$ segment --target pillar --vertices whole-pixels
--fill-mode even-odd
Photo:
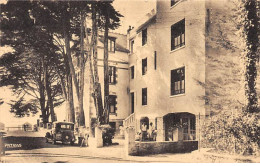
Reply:
[[[164,141],[165,139],[165,133],[164,128],[163,117],[158,117],[157,120],[157,136],[156,141]]]
[[[89,137],[89,146],[93,148],[98,148],[103,147],[103,143],[102,132],[101,128],[97,127],[95,129],[95,137]]]
[[[127,156],[132,154],[134,153],[135,141],[135,129],[133,128],[127,128],[125,134],[125,153]]]
[[[201,138],[202,134],[202,128],[204,124],[205,120],[205,115],[199,115],[201,114],[197,115],[196,116],[196,139],[198,142],[198,147],[199,151],[202,146],[201,144],[202,136]]]

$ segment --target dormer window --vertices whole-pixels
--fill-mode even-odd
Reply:
[[[111,38],[109,38],[108,41],[108,51],[111,52],[115,52],[115,39]]]

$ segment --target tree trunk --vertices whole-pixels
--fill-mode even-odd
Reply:
[[[49,76],[47,72],[47,67],[46,65],[44,56],[42,56],[41,59],[42,59],[43,73],[44,84],[48,100],[48,103],[50,111],[51,118],[51,122],[54,122],[55,120],[54,108],[53,103],[53,99],[51,93],[51,89],[49,80]]]
[[[63,11],[63,32],[65,43],[66,54],[64,56],[65,65],[66,69],[67,79],[67,86],[68,92],[67,92],[69,107],[67,119],[70,123],[71,122],[75,123],[75,119],[74,102],[73,96],[72,81],[72,74],[73,76],[73,73],[76,78],[74,68],[71,68],[71,64],[73,66],[71,58],[70,41],[70,36],[69,31],[70,21],[68,17],[69,13],[67,12],[67,8],[68,7],[64,6]],[[78,95],[78,91],[76,88],[77,93]],[[76,82],[78,81],[76,80],[75,80]]]
[[[107,12],[105,16],[105,23],[104,40],[104,57],[103,61],[104,65],[104,115],[103,113],[104,119],[104,123],[107,124],[109,123],[109,90],[109,74],[108,57],[108,34],[109,28],[108,30],[109,20],[109,8],[107,8]]]
[[[66,108],[70,110],[67,110],[68,115],[67,117],[67,121],[70,122],[75,123],[75,116],[74,103],[73,94],[72,83],[72,79],[71,75],[68,75],[67,78],[67,85],[68,93],[67,91],[68,101],[68,106],[70,106]]]
[[[97,18],[96,3],[92,3],[92,35],[93,53],[93,65],[94,71],[93,69],[94,75],[94,88],[95,92],[94,95],[96,97],[97,107],[98,119],[98,123],[102,124],[103,122],[102,116],[103,114],[103,105],[102,100],[101,87],[99,81],[98,71],[97,60],[97,40],[98,36],[97,21],[96,16]]]
[[[40,72],[39,85],[39,87],[40,99],[39,99],[41,111],[42,115],[41,114],[42,118],[44,124],[48,123],[48,118],[45,106],[45,89],[42,77],[42,72]],[[40,69],[41,70],[43,70],[41,66]]]
[[[85,21],[85,15],[82,11],[81,14],[81,26],[80,43],[81,54],[80,57],[80,76],[79,80],[80,84],[79,89],[79,102],[78,100],[79,106],[79,126],[85,126],[85,118],[83,105],[84,91],[84,80],[85,64],[84,41],[85,29],[84,25]]]
[[[255,112],[259,112],[257,94],[255,85],[256,85],[257,70],[256,65],[259,57],[258,57],[257,53],[259,41],[258,36],[258,23],[257,8],[257,4],[256,0],[249,0],[245,2],[246,16],[246,22],[244,26],[244,31],[246,35],[246,42],[247,46],[246,53],[246,85],[247,107],[246,112],[252,113]]]

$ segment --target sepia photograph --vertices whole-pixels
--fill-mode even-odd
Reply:
[[[124,163],[189,163],[260,163],[260,0],[0,0],[0,164],[11,163]]]

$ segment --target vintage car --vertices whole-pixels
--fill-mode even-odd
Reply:
[[[56,141],[59,141],[63,143],[63,144],[68,143],[72,145],[73,145],[75,141],[74,128],[74,123],[66,122],[55,122],[52,124],[52,128],[51,131],[46,133],[45,138],[46,136],[46,142],[52,142],[52,144],[56,144]]]

